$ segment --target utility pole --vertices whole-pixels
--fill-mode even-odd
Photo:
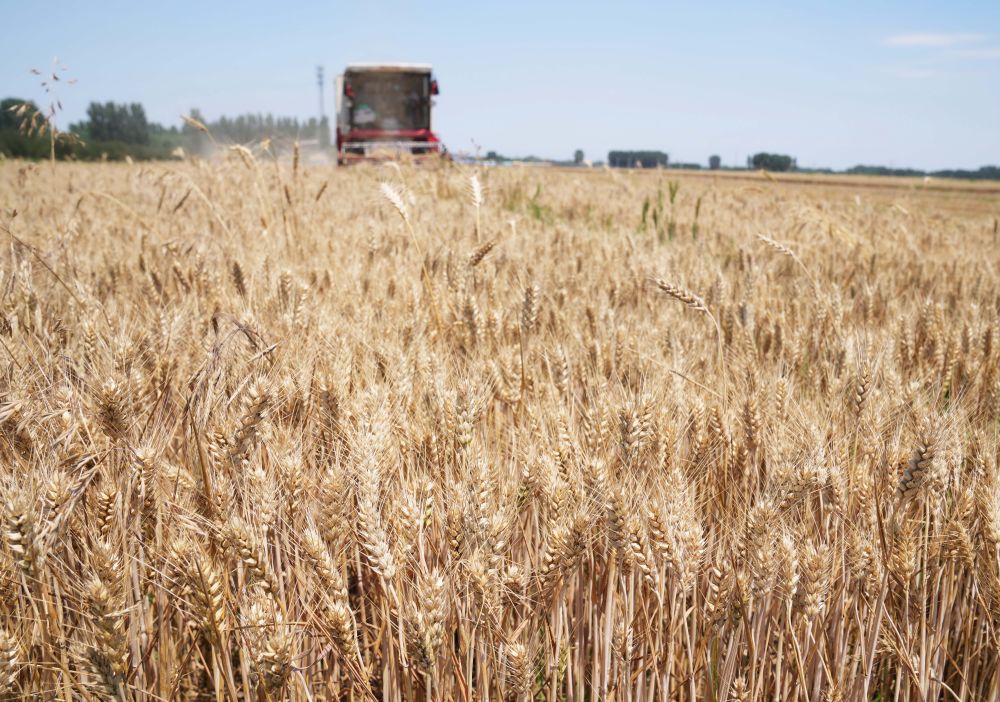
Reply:
[[[316,69],[317,82],[319,90],[319,120],[317,124],[317,140],[320,147],[325,148],[329,146],[329,132],[325,125],[324,90],[324,68],[320,64]]]
[[[319,89],[319,119],[321,123],[325,117],[324,110],[324,100],[323,96],[324,80],[324,70],[323,66],[317,66],[316,70],[318,87]]]

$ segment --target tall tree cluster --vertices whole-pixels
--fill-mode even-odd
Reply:
[[[73,130],[83,133],[90,140],[104,142],[120,142],[126,144],[148,144],[150,140],[150,126],[143,107],[140,103],[120,104],[109,101],[105,103],[91,102],[87,110],[87,122],[73,126]]]

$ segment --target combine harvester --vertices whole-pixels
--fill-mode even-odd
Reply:
[[[405,158],[419,160],[437,159],[446,153],[439,139],[431,129],[432,97],[438,95],[438,86],[427,64],[350,64],[336,80],[337,119],[336,138],[339,164],[367,161]]]

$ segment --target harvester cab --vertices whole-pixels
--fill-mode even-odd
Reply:
[[[420,160],[437,157],[443,153],[442,144],[431,128],[432,97],[438,94],[438,86],[428,64],[352,64],[338,77],[336,86],[337,112],[336,142],[338,151],[338,163],[411,157]]]

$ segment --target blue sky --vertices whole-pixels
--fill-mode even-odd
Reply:
[[[441,85],[434,126],[451,150],[471,150],[475,144],[507,154],[568,158],[579,147],[592,159],[604,159],[609,149],[663,149],[676,161],[704,161],[715,152],[727,163],[743,162],[749,153],[764,150],[794,154],[802,165],[844,168],[861,162],[925,168],[968,167],[1000,163],[1000,2],[758,2],[748,3],[586,2],[401,2],[358,0],[348,3],[320,2],[31,2],[0,0],[0,94],[45,100],[31,67],[46,68],[56,54],[78,83],[62,87],[63,123],[81,119],[90,100],[142,101],[150,118],[170,125],[194,106],[210,118],[247,111],[311,117],[318,111],[315,66],[322,63],[330,80],[348,62],[389,60],[433,63]],[[332,112],[332,89],[327,89],[327,110]]]

